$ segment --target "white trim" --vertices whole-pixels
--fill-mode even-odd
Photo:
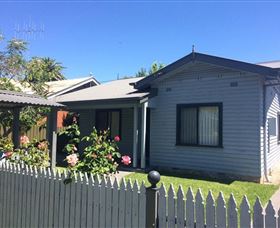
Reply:
[[[142,105],[142,117],[141,126],[142,124],[141,131],[142,129],[141,134],[141,168],[143,168],[144,169],[146,165],[146,127],[147,111],[147,107],[148,103],[146,102],[145,101]]]
[[[134,110],[133,125],[133,167],[136,168],[137,166],[137,156],[138,140],[138,105],[134,105],[133,112]]]

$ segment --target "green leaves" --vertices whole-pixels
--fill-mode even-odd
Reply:
[[[94,127],[93,130],[89,135],[82,138],[82,141],[88,142],[89,144],[84,150],[80,157],[80,159],[75,167],[69,166],[69,171],[79,171],[102,175],[113,173],[117,171],[118,164],[118,160],[121,156],[119,152],[119,149],[115,141],[109,138],[110,134],[109,130],[101,131],[98,132]],[[66,128],[63,133],[69,136],[75,135],[77,137],[79,136],[78,131],[78,125],[74,124]],[[66,150],[69,154],[73,153],[73,137],[72,141],[67,144]]]

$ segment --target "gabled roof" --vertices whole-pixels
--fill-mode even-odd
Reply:
[[[225,68],[234,69],[246,72],[250,72],[262,75],[269,76],[273,76],[277,77],[279,72],[275,69],[265,66],[258,65],[240,61],[229,59],[219,57],[195,52],[193,52],[188,55],[170,64],[158,71],[135,83],[134,86],[137,89],[143,89],[148,88],[151,84],[153,82],[157,79],[170,72],[182,66],[191,62],[195,62],[195,61],[207,63],[209,64],[221,66]]]
[[[86,84],[91,82],[95,85],[99,85],[100,83],[93,77],[83,77],[85,78],[81,78],[62,80],[49,82],[45,83],[49,86],[48,90],[49,88],[48,98],[58,96],[67,92],[75,89]]]
[[[69,93],[56,97],[56,101],[61,103],[76,102],[100,101],[117,100],[139,100],[144,97],[150,93],[144,92],[139,92],[129,84],[134,83],[142,79],[141,77],[136,77],[138,78],[133,78],[116,80],[104,83],[99,85],[73,92]]]
[[[28,94],[20,92],[9,91],[5,90],[0,90],[0,107],[9,107],[36,106],[41,106],[56,107],[60,107],[64,106],[60,104],[53,101],[54,100],[49,100],[33,94]]]

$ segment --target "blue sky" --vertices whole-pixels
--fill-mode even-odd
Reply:
[[[67,78],[72,78],[86,76],[91,72],[100,81],[105,81],[128,75],[133,75],[142,67],[148,68],[155,60],[167,64],[172,62],[188,54],[194,43],[196,51],[250,62],[256,62],[280,59],[280,2],[272,1],[257,2],[253,1],[232,1],[228,2],[214,1],[171,2],[155,1],[151,2],[143,1],[108,1],[90,2],[86,1],[34,2],[6,2],[0,1],[0,31],[9,39],[16,35],[21,38],[28,38],[30,45],[27,56],[48,56],[54,58],[66,67],[64,71]],[[44,28],[44,33],[37,32],[30,38],[23,32],[25,27],[31,23],[39,32],[43,24]]]

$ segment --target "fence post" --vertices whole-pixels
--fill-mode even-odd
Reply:
[[[160,180],[160,174],[156,171],[150,171],[147,178],[151,185],[151,186],[146,188],[146,228],[153,228],[157,227],[157,219],[158,207],[157,209],[158,203],[158,191],[157,184]]]

